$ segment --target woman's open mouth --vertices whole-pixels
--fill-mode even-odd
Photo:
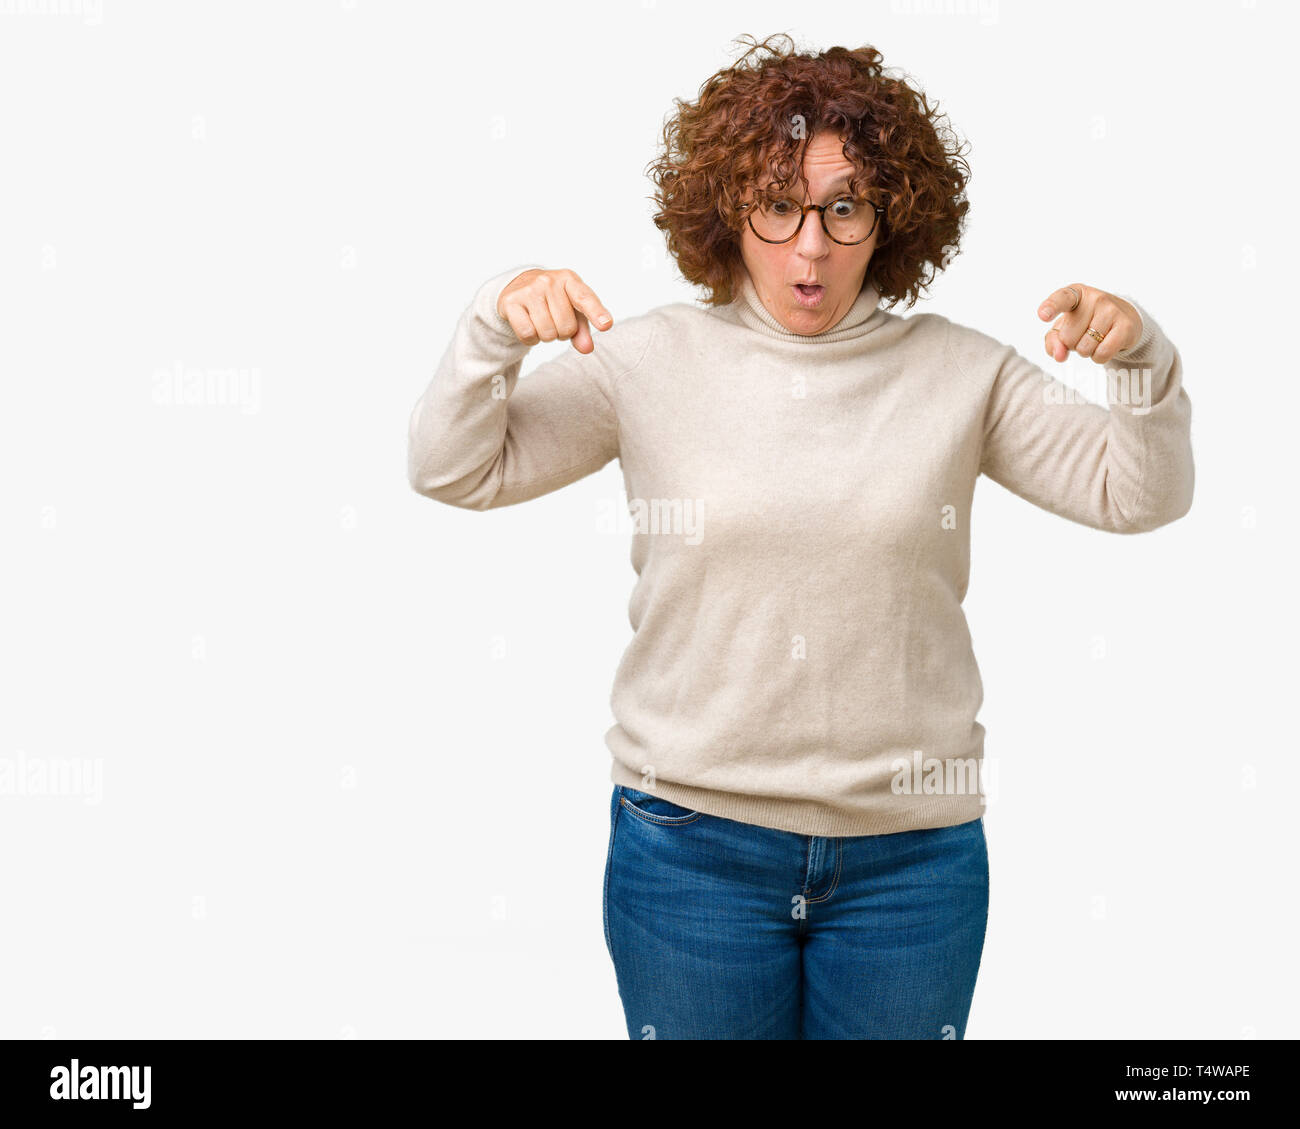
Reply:
[[[800,305],[806,308],[814,308],[822,302],[825,292],[825,287],[821,285],[813,285],[795,284],[793,288]]]

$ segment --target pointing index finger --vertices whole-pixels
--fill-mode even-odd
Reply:
[[[584,283],[578,280],[566,282],[566,291],[575,309],[586,315],[592,324],[603,330],[607,330],[612,324],[612,317],[593,291]]]

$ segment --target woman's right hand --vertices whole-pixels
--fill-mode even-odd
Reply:
[[[581,353],[590,353],[595,349],[587,319],[603,331],[612,326],[612,317],[595,294],[574,271],[567,269],[548,270],[532,269],[521,273],[504,288],[498,300],[497,312],[509,322],[519,341],[534,346],[538,341],[571,340],[574,348]]]

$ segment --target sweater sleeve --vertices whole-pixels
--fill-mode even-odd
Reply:
[[[949,348],[967,376],[978,370],[989,385],[983,428],[981,472],[1024,499],[1059,516],[1101,530],[1128,534],[1152,530],[1186,515],[1193,499],[1194,471],[1190,429],[1191,403],[1183,387],[1181,355],[1152,316],[1130,297],[1124,296],[1139,312],[1143,331],[1137,343],[1105,363],[1109,409],[1081,398],[1072,388],[1007,346],[975,330],[950,323]]]
[[[543,363],[521,378],[521,364],[530,347],[518,339],[508,321],[497,312],[498,297],[510,281],[533,266],[523,265],[494,276],[480,286],[462,315],[429,383],[411,413],[408,431],[408,480],[416,493],[458,507],[481,510],[519,503],[556,490],[600,469],[618,455],[618,423],[613,403],[613,380],[639,363],[649,344],[649,323],[645,317],[617,321],[608,331],[591,330],[594,352],[581,355],[570,346],[564,354]]]

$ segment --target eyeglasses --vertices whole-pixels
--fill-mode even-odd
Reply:
[[[844,245],[854,245],[864,242],[871,237],[880,216],[886,209],[867,200],[844,195],[825,205],[799,205],[790,197],[756,205],[752,203],[740,204],[740,209],[748,212],[748,224],[757,238],[768,243],[785,243],[796,237],[800,231],[808,210],[818,210],[824,231],[834,242]]]

